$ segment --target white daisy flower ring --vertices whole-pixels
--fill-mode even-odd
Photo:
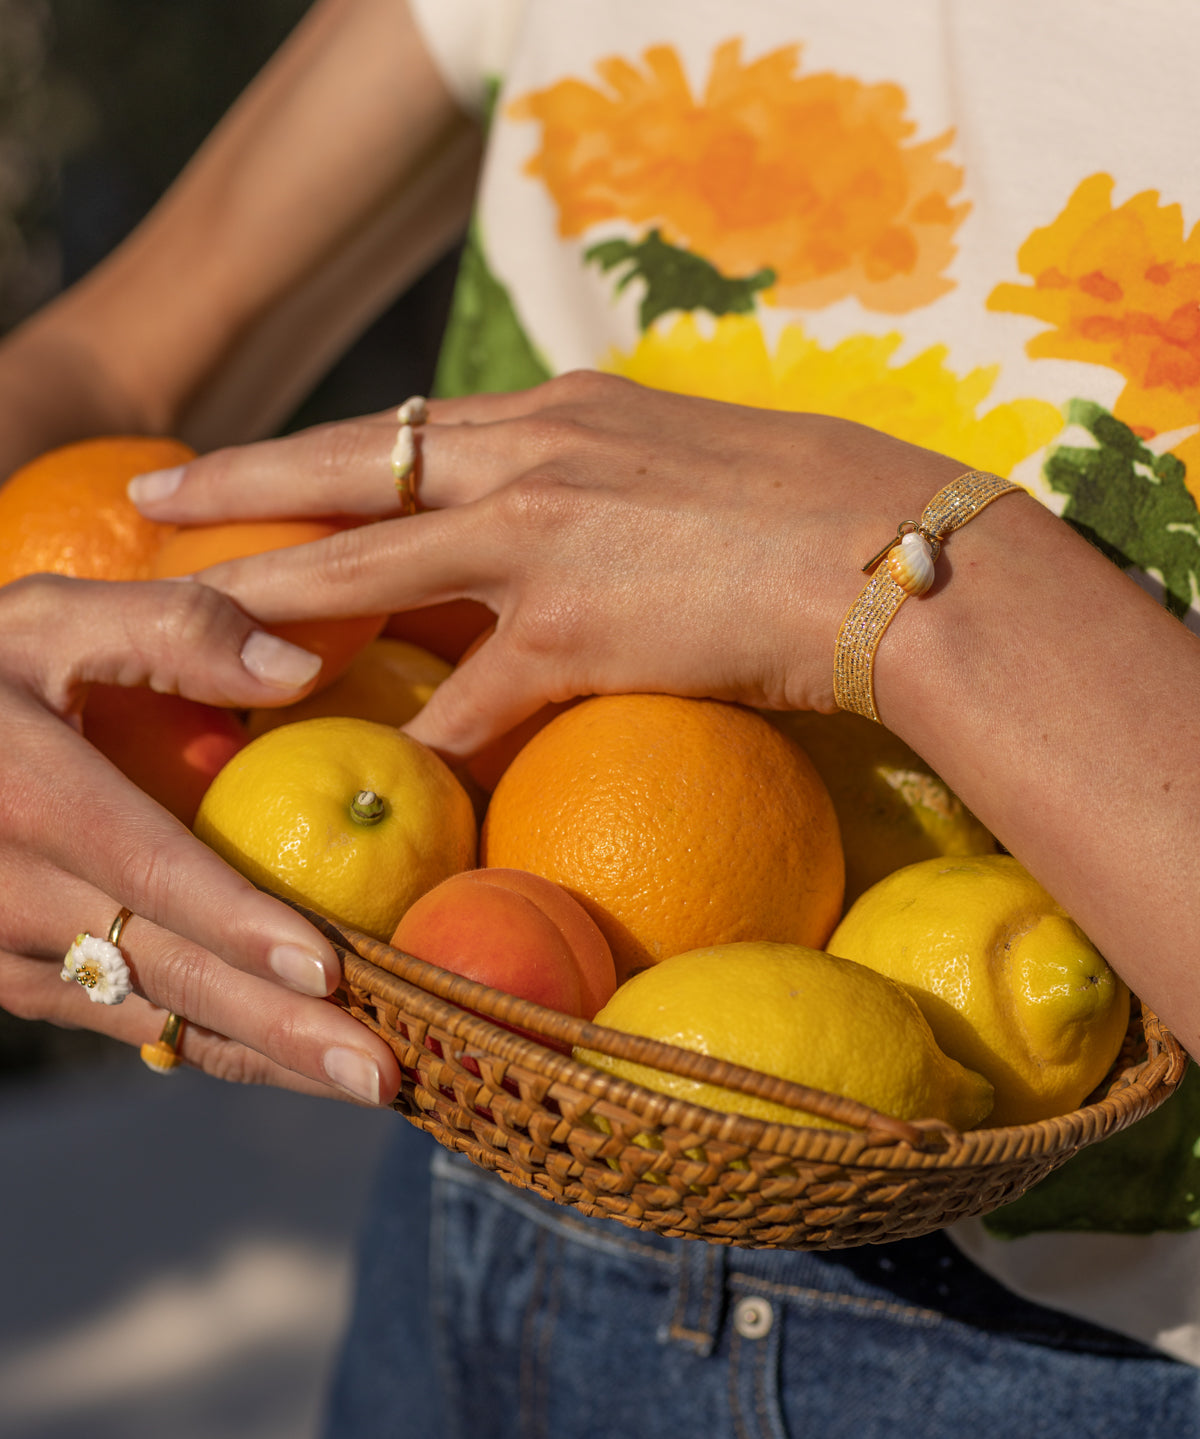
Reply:
[[[111,926],[108,938],[104,939],[85,933],[78,934],[65,955],[60,977],[65,982],[76,982],[86,989],[91,1002],[112,1005],[121,1003],[133,991],[130,970],[117,943],[125,923],[132,913],[127,909],[122,909]]]

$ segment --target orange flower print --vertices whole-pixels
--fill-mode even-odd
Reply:
[[[1145,439],[1200,422],[1200,224],[1185,236],[1180,206],[1161,204],[1157,193],[1146,190],[1113,209],[1113,177],[1098,173],[1081,182],[1056,220],[1033,233],[1018,252],[1018,266],[1032,284],[1005,283],[996,287],[987,301],[990,309],[1028,315],[1050,325],[1027,344],[1029,355],[1097,363],[1119,373],[1126,383],[1113,409],[1116,416]]]
[[[541,124],[541,143],[526,171],[544,182],[558,207],[560,235],[577,236],[600,224],[623,219],[640,232],[653,227],[670,244],[702,256],[727,277],[773,271],[774,285],[766,297],[786,307],[820,308],[852,295],[874,312],[900,313],[927,304],[953,287],[945,274],[957,250],[952,239],[970,206],[953,198],[962,184],[962,170],[942,157],[954,132],[916,143],[903,89],[893,84],[868,84],[832,73],[798,74],[800,46],[789,45],[747,62],[736,38],[716,48],[702,98],[694,97],[678,54],[670,45],[646,49],[640,65],[615,56],[597,63],[600,86],[569,78],[513,102],[512,116]]]

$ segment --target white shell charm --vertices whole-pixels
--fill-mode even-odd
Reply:
[[[930,588],[934,580],[934,551],[925,536],[915,529],[902,535],[898,544],[894,545],[888,553],[887,562],[890,575],[897,585],[910,596],[919,596]]]

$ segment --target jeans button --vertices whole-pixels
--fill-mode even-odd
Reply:
[[[760,1339],[768,1334],[772,1326],[774,1318],[772,1306],[767,1300],[757,1296],[747,1296],[738,1301],[733,1312],[733,1323],[738,1334],[747,1339]]]

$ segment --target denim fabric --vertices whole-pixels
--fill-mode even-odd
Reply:
[[[889,1245],[817,1254],[746,1250],[665,1239],[545,1203],[488,1175],[401,1123],[363,1244],[360,1283],[353,1320],[330,1400],[326,1439],[399,1439],[436,1434],[451,1439],[860,1439],[917,1435],[925,1439],[1124,1439],[1161,1426],[1176,1439],[1200,1438],[1200,1372],[1123,1338],[1018,1298],[987,1278],[940,1235]]]

